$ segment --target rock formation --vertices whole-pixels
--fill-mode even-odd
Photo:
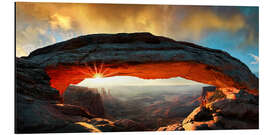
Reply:
[[[16,67],[15,65],[16,71],[16,90],[15,94],[22,94],[26,95],[40,99],[54,100],[58,100],[60,99],[59,92],[54,88],[50,87],[50,78],[46,73],[44,69],[38,66],[38,64],[34,63],[32,62],[34,61],[25,60],[27,59],[16,58]]]
[[[217,91],[216,88],[217,87],[211,86],[206,86],[208,87],[204,87],[202,88],[201,101],[201,106],[204,107],[205,107],[206,104],[214,100],[216,99],[214,98],[221,98],[221,96],[222,96],[226,97],[224,96],[226,95],[222,94],[223,92]],[[218,92],[219,92],[221,93],[219,94]],[[215,95],[215,96],[212,95],[216,94]],[[217,97],[218,96],[220,97]]]
[[[258,104],[258,97],[248,93],[242,90],[235,94],[235,99],[226,98],[226,94],[223,93],[223,96],[220,96],[221,91],[217,89],[215,93],[207,99],[211,99],[206,102],[205,106],[201,106],[195,109],[182,123],[184,130],[215,129],[258,129],[258,111],[259,113]]]
[[[174,124],[170,124],[170,125],[158,128],[157,131],[183,131],[184,129],[180,123],[176,123]]]
[[[64,99],[64,104],[68,104],[80,106],[84,108],[89,112],[97,116],[102,117],[104,116],[104,110],[103,101],[100,94],[98,92],[97,88],[91,88],[76,86],[69,86],[65,92],[63,97]]]
[[[89,113],[84,111],[81,107],[77,106],[64,105],[60,105],[61,99],[58,91],[50,86],[50,79],[44,70],[36,64],[31,61],[19,58],[16,58],[16,88],[15,95],[16,93],[15,104],[15,133],[37,133],[60,132],[84,132],[89,131],[83,127],[74,124],[75,121],[81,121],[85,118],[89,118],[93,117]]]
[[[91,78],[97,73],[102,73],[104,77],[115,76],[134,76],[146,79],[169,78],[177,76],[196,81],[212,85],[217,87],[216,91],[223,93],[224,96],[217,96],[202,106],[196,109],[180,124],[185,130],[208,129],[229,129],[258,128],[258,79],[242,62],[223,51],[206,48],[191,43],[175,41],[164,37],[154,36],[148,33],[138,33],[128,34],[123,33],[119,34],[100,34],[83,36],[42,48],[32,52],[28,57],[20,58],[16,58],[16,83],[15,116],[16,122],[15,127],[16,133],[80,132],[126,131],[130,131],[124,127],[119,126],[112,121],[107,120],[103,118],[92,118],[97,116],[91,113],[99,113],[103,111],[98,107],[87,107],[82,103],[76,104],[72,101],[65,100],[64,92],[70,84],[76,84],[87,78]],[[90,100],[95,104],[100,104],[99,99],[91,93]],[[117,121],[118,124],[128,123],[135,124],[127,120],[122,121]],[[174,129],[183,129],[177,128],[174,124]],[[219,95],[214,93],[212,96]]]
[[[126,119],[119,119],[121,120],[117,120],[113,123],[119,127],[123,127],[122,128],[127,130],[125,131],[143,131],[144,129],[144,127],[140,124],[132,120]]]
[[[113,122],[107,119],[101,118],[97,118],[98,116],[91,113],[90,112],[93,111],[95,112],[99,110],[95,107],[90,109],[84,104],[75,105],[67,104],[62,104],[63,99],[59,95],[58,91],[50,86],[50,79],[47,75],[43,68],[29,60],[22,59],[20,58],[16,58],[16,85],[15,112],[15,133],[60,133],[95,132],[101,132],[124,131],[133,131],[138,129],[134,127],[134,123],[127,123],[131,125],[122,126],[120,121]],[[83,90],[78,92],[78,93],[86,95],[79,97],[83,100],[91,102],[91,99],[98,101],[98,95],[92,91],[83,93]],[[67,102],[65,98],[63,102]],[[85,100],[86,96],[88,101]],[[76,96],[76,93],[73,95]]]
[[[259,116],[258,111],[259,113],[258,104],[258,97],[248,93],[242,90],[239,90],[238,93],[234,94],[234,99],[227,98],[227,94],[218,89],[213,89],[216,88],[211,86],[209,87],[204,87],[203,90],[202,95],[205,99],[205,104],[198,107],[183,120],[182,123],[177,123],[158,128],[158,131],[168,131],[191,130],[198,130],[229,129],[258,129],[258,124],[259,126],[258,120]],[[228,94],[231,95],[231,93]]]
[[[222,51],[203,47],[187,42],[175,41],[171,39],[153,35],[149,33],[133,33],[129,34],[123,33],[118,34],[97,34],[82,36],[66,41],[35,50],[26,58],[33,61],[44,68],[51,79],[51,86],[60,91],[61,96],[70,84],[76,84],[87,78],[92,78],[96,72],[103,72],[104,76],[119,76],[123,75],[128,76],[134,76],[146,79],[154,79],[163,78],[180,77],[212,85],[221,88],[233,88],[242,89],[254,94],[258,94],[258,78],[251,72],[247,66],[237,59]]]

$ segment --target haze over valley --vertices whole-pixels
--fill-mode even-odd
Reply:
[[[107,86],[107,88],[91,88],[87,90],[91,91],[95,91],[99,93],[103,104],[105,117],[112,121],[124,119],[132,120],[142,126],[144,130],[156,130],[160,127],[176,123],[181,123],[183,119],[191,113],[194,108],[198,107],[200,103],[200,99],[202,88],[205,84],[198,84],[194,85],[172,85],[166,86],[167,85],[162,85],[134,86],[135,85],[127,86]],[[86,89],[88,88],[76,85],[73,85],[69,87],[67,91],[74,87],[82,89]]]

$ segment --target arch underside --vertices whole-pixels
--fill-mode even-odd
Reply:
[[[144,63],[90,63],[83,65],[65,65],[49,66],[45,68],[46,72],[50,77],[51,86],[59,91],[61,96],[70,84],[78,84],[86,78],[93,78],[94,72],[103,73],[105,77],[118,76],[131,76],[138,77],[144,79],[167,79],[175,77],[180,77],[191,80],[206,84],[213,85],[219,88],[232,88],[243,89],[251,93],[257,95],[259,90],[255,87],[246,87],[249,86],[253,86],[250,84],[246,84],[249,82],[239,82],[234,76],[230,76],[225,74],[221,70],[206,64],[201,63],[193,61],[184,61],[180,62],[166,62]],[[232,67],[226,67],[229,68],[234,68]]]

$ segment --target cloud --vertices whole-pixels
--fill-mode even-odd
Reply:
[[[55,29],[59,28],[62,29],[67,30],[71,29],[71,18],[68,16],[64,16],[60,15],[57,13],[51,16],[51,20],[49,22],[52,28]]]
[[[258,64],[259,62],[259,57],[255,55],[250,53],[249,55],[254,58],[255,61],[253,61],[249,64],[255,65],[253,64]]]
[[[17,44],[16,47],[16,56],[26,56],[27,54],[20,44]]]
[[[45,28],[38,25],[37,26],[33,25],[24,25],[22,26],[17,26],[16,29],[16,56],[18,57],[22,56],[26,56],[32,51],[38,48],[43,47],[46,45],[52,44],[56,42],[56,40],[53,34]]]
[[[187,29],[186,33],[184,33],[188,36],[191,36],[197,38],[195,39],[199,39],[208,31],[214,31],[219,30],[219,31],[223,30],[233,32],[235,32],[245,27],[245,21],[243,16],[238,13],[239,14],[234,14],[228,17],[225,17],[219,16],[214,12],[207,10],[202,10],[187,16],[184,20],[180,22],[180,26],[183,28]]]
[[[134,5],[100,4],[87,4],[47,3],[34,3],[16,2],[16,30],[16,37],[19,41],[19,43],[27,54],[32,51],[40,47],[84,34],[103,33],[142,32],[150,32],[154,34],[169,37],[178,40],[184,40],[193,42],[198,41],[205,37],[209,32],[224,31],[231,33],[232,37],[236,33],[245,30],[245,43],[241,46],[245,47],[245,45],[256,43],[256,29],[252,29],[254,24],[250,23],[248,19],[239,11],[237,7],[220,7],[220,11],[213,7],[193,6],[150,5]]]

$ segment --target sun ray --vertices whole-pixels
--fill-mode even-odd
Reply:
[[[110,72],[112,73],[104,74],[104,77],[108,77],[119,73],[117,72]]]
[[[109,72],[110,68],[104,68],[104,64],[103,62],[99,64],[98,65],[95,61],[93,64],[93,66],[88,65],[87,68],[90,74],[91,78],[95,78],[98,79],[108,77],[113,76],[119,73],[117,72]]]
[[[98,70],[97,72],[96,61],[94,64],[95,73],[97,74]]]
[[[84,64],[86,69],[87,69],[89,75],[90,73],[90,77],[91,76],[94,74],[92,69],[90,65],[89,67],[89,65],[85,63],[86,64]]]
[[[89,73],[84,71],[85,70],[81,69],[78,71],[86,75],[90,74]]]
[[[106,68],[103,72],[100,73],[105,74],[109,69],[110,68]]]
[[[102,73],[102,71],[104,63],[102,61],[100,68],[99,73]]]
[[[86,68],[90,71],[88,72],[92,74],[90,75],[94,75],[95,73],[91,67],[90,65],[89,67]]]

